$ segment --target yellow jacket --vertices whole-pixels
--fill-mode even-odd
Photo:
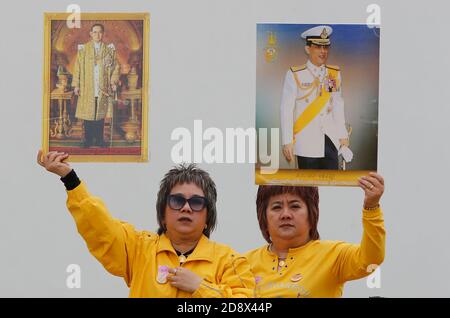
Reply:
[[[130,288],[130,297],[219,297],[251,297],[255,286],[253,277],[247,260],[227,246],[209,240],[206,236],[202,236],[194,251],[189,256],[184,264],[180,264],[176,253],[169,240],[164,234],[160,236],[154,233],[143,231],[136,231],[133,226],[112,218],[102,200],[90,195],[83,181],[79,186],[68,192],[67,206],[75,220],[78,231],[86,242],[90,252],[99,260],[108,271],[114,275],[122,277]],[[203,282],[193,294],[179,290],[168,283],[157,283],[158,266],[167,266],[172,268],[182,266],[203,277]]]
[[[373,265],[379,265],[383,262],[385,253],[385,232],[383,216],[381,209],[372,211],[363,210],[363,224],[364,230],[361,244],[353,244],[337,241],[328,241],[314,240],[300,247],[290,249],[285,261],[281,262],[275,254],[270,251],[267,245],[251,251],[246,254],[255,275],[256,284],[255,295],[259,297],[295,297],[299,298],[310,297],[342,297],[343,286],[346,281],[358,279],[367,276],[374,270]],[[282,265],[279,271],[278,264]]]

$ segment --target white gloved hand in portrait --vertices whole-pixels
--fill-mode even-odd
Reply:
[[[353,158],[353,153],[350,149],[350,148],[344,145],[340,147],[338,155],[342,155],[342,156],[345,161],[345,162],[350,163]]]

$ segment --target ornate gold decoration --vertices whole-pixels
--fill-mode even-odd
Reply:
[[[269,63],[274,61],[277,57],[278,52],[277,50],[276,43],[277,45],[277,40],[275,32],[269,31],[267,41],[267,45],[264,50],[265,54],[265,61]]]
[[[58,118],[54,120],[53,125],[50,129],[50,136],[59,139],[63,139],[71,136],[71,126],[72,124],[69,115],[67,111],[67,101],[73,101],[73,91],[65,92],[59,88],[55,88],[51,93],[51,97],[50,98],[51,102],[55,100],[58,102]]]

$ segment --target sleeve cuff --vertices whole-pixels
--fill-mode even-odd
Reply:
[[[375,209],[367,209],[363,208],[363,217],[366,218],[372,218],[380,216],[382,213],[381,207],[379,206]]]
[[[83,182],[81,182],[79,186],[78,186],[72,190],[68,190],[67,192],[68,194],[68,198],[77,202],[80,202],[87,198],[91,196],[85,183]]]
[[[65,176],[60,178],[60,179],[64,184],[64,185],[68,191],[75,189],[81,182],[74,170],[73,169]]]

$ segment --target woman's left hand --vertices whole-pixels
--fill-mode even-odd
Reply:
[[[202,278],[188,269],[181,267],[175,268],[170,268],[169,271],[172,275],[169,276],[168,279],[171,285],[183,291],[192,293],[199,288],[202,281]]]
[[[384,180],[382,176],[374,172],[370,172],[368,176],[364,176],[358,179],[359,185],[365,192],[364,205],[365,208],[372,208],[377,206],[384,191]]]

